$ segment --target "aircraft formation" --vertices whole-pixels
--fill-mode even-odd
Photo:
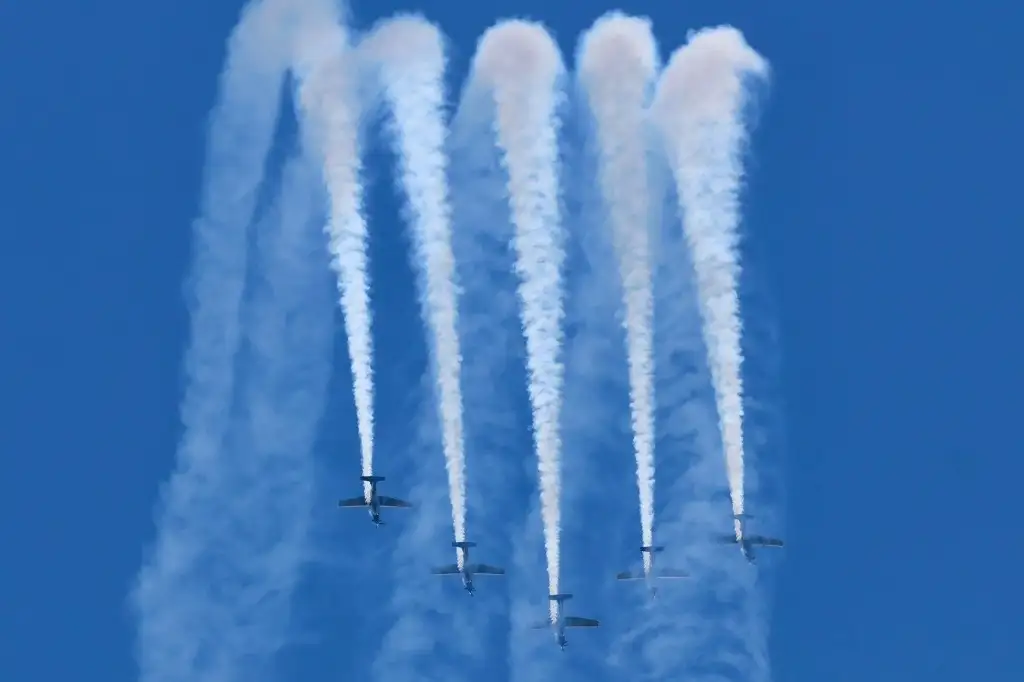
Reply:
[[[377,485],[386,480],[384,476],[364,475],[359,478],[364,485],[364,496],[338,500],[340,508],[366,508],[375,527],[386,525],[381,518],[381,509],[387,508],[404,509],[413,508],[412,504],[404,500],[378,494]],[[457,563],[435,568],[432,573],[440,576],[459,575],[464,588],[472,597],[476,591],[474,576],[504,576],[506,569],[481,563],[469,563],[469,550],[477,546],[475,542],[453,541],[452,546],[457,551]],[[568,645],[565,628],[599,627],[600,620],[565,615],[564,603],[574,597],[571,593],[549,594],[549,600],[554,603],[549,620],[532,625],[533,629],[551,629],[559,648],[564,651]],[[639,572],[622,571],[614,577],[620,581],[644,581],[652,599],[656,597],[658,592],[655,580],[685,579],[690,576],[687,572],[672,568],[660,568],[655,571],[655,556],[665,550],[664,546],[644,546],[640,548],[641,556],[650,555],[650,560],[644,562],[644,569]],[[714,538],[719,544],[737,544],[749,564],[756,564],[754,547],[782,547],[785,543],[781,539],[746,533],[746,521],[754,517],[750,514],[743,513],[734,515],[736,533],[729,535],[722,535]]]

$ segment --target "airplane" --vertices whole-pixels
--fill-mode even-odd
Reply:
[[[363,496],[347,499],[339,500],[339,507],[348,508],[367,508],[372,521],[377,528],[385,524],[380,517],[380,508],[411,508],[411,504],[400,499],[378,495],[377,490],[377,484],[385,480],[383,476],[361,476],[361,481],[369,484],[369,490]]]
[[[719,538],[720,542],[727,544],[738,544],[746,560],[751,564],[756,564],[753,550],[753,546],[772,547],[782,547],[784,544],[782,540],[758,535],[747,535],[745,531],[745,519],[755,518],[747,513],[733,515],[736,522],[736,531],[734,535],[724,535]]]
[[[533,629],[541,629],[552,628],[557,642],[561,650],[565,650],[568,644],[565,634],[565,627],[596,627],[600,624],[598,620],[564,615],[563,607],[564,602],[572,598],[573,594],[551,594],[548,599],[555,603],[550,622],[539,623],[533,626]]]
[[[657,579],[682,579],[690,577],[688,573],[674,569],[663,569],[658,571],[654,571],[654,555],[663,551],[664,546],[642,546],[640,550],[642,554],[650,555],[650,559],[645,561],[644,571],[637,573],[627,572],[621,572],[616,575],[616,580],[629,581],[646,580],[652,598],[657,597],[657,588],[653,581]]]
[[[452,543],[459,555],[461,566],[457,563],[433,569],[433,575],[460,575],[465,589],[472,597],[475,593],[475,587],[473,581],[473,575],[505,575],[505,569],[484,564],[469,564],[469,549],[476,546],[475,542],[458,541]]]

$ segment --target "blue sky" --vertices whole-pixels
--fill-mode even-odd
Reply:
[[[764,456],[784,483],[785,558],[771,562],[770,656],[775,680],[1019,678],[1013,643],[1022,640],[1019,533],[1009,493],[1021,472],[1010,428],[1021,371],[1016,258],[1022,214],[1012,196],[1023,108],[1013,69],[1021,10],[866,2],[848,10],[802,1],[767,5],[742,2],[633,2],[628,10],[651,17],[664,54],[684,40],[686,30],[719,23],[735,24],[772,64],[773,78],[753,138],[744,219],[753,270],[765,282],[749,319],[776,332],[781,363],[772,398],[784,417],[768,438]],[[205,124],[238,2],[146,5],[110,0],[87,9],[80,3],[7,3],[0,8],[6,101],[0,120],[4,152],[3,306],[8,322],[2,345],[5,474],[0,480],[0,526],[9,552],[1,567],[0,672],[12,679],[52,680],[95,674],[117,681],[135,678],[134,625],[125,597],[153,532],[153,505],[175,459],[187,319],[181,291],[203,168]],[[339,547],[304,582],[296,610],[305,636],[281,657],[283,669],[317,678],[364,670],[387,622],[359,630],[350,622],[379,600],[389,604],[391,584],[361,562],[362,553],[387,562],[391,543],[326,504],[315,537]],[[369,204],[381,222],[373,248],[378,314],[379,396],[383,454],[429,439],[407,426],[407,416],[420,408],[407,389],[423,372],[426,348],[403,340],[420,337],[414,285],[386,167],[370,168],[377,185]],[[614,4],[495,1],[491,3],[353,3],[354,22],[362,28],[396,10],[420,9],[443,26],[452,43],[455,74],[460,81],[478,35],[498,17],[526,15],[548,23],[569,59],[578,33]],[[355,432],[341,348],[318,441],[317,498],[330,502],[356,470]],[[443,480],[441,454],[427,449],[420,464],[388,475],[431,505],[422,480]],[[522,549],[520,521],[494,512],[488,527],[514,526],[494,550],[503,561]],[[596,597],[600,577],[565,568],[581,582],[579,609],[606,609]],[[567,530],[565,552],[585,559],[595,546]],[[617,546],[627,546],[637,526],[631,517],[610,530]],[[436,587],[461,608],[503,609],[500,603],[462,605],[463,593]],[[390,529],[414,538],[419,528],[409,519]],[[496,659],[504,661],[500,633],[488,633]],[[628,457],[618,486],[634,491]],[[589,665],[594,644],[579,643],[581,666]]]

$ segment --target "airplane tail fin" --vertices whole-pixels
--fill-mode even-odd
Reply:
[[[362,476],[360,477],[363,482],[370,483],[378,483],[384,481],[386,477],[380,476],[369,475],[367,476]]]
[[[561,593],[559,594],[555,594],[549,595],[549,600],[561,603],[570,599],[572,599],[573,595],[569,593]]]
[[[465,549],[475,547],[477,543],[473,542],[465,541],[452,541],[452,547],[456,548]]]

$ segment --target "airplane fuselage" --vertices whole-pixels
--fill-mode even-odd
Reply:
[[[563,602],[556,602],[554,613],[554,621],[553,625],[554,635],[559,648],[563,651],[567,648],[568,644],[567,638],[565,633],[566,623],[564,613]]]
[[[565,623],[563,615],[563,611],[561,603],[557,603],[555,609],[553,626],[555,639],[561,650],[565,650],[568,645],[567,639],[565,635]]]
[[[738,540],[738,544],[740,545],[741,551],[745,559],[751,564],[755,564],[756,562],[753,550],[751,544],[745,539],[742,538]]]
[[[652,598],[657,597],[657,590],[653,576],[654,566],[654,562],[657,551],[661,549],[646,546],[641,548],[641,554],[644,559],[644,580]]]
[[[376,483],[370,483],[367,503],[368,505],[367,509],[371,519],[375,526],[379,527],[379,526],[383,525],[380,516],[380,506],[376,488]]]
[[[472,572],[469,567],[469,552],[468,547],[458,547],[457,552],[462,564],[459,571],[461,580],[466,591],[473,597],[475,593],[473,582]]]
[[[649,590],[650,595],[652,599],[657,597],[658,592],[653,576],[648,572],[645,577],[646,584]]]

